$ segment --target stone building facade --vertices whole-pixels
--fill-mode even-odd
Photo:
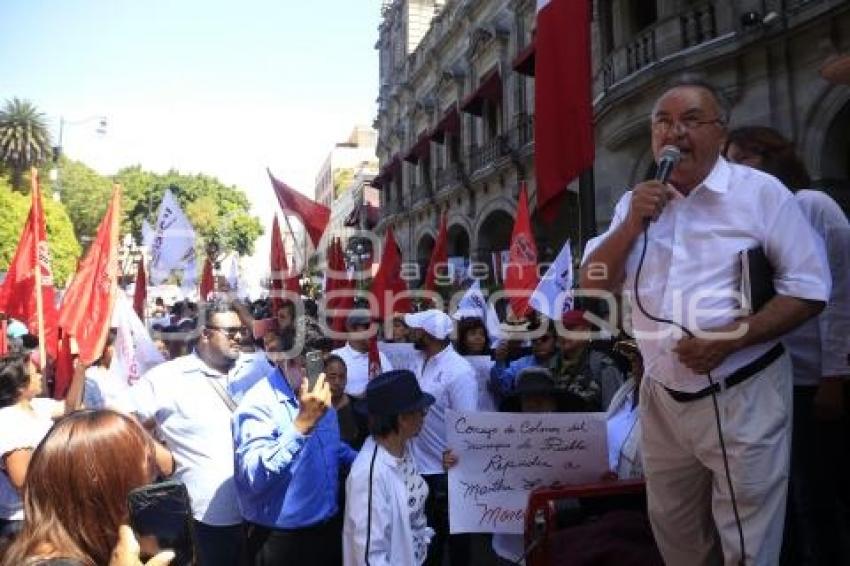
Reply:
[[[566,238],[578,239],[577,187],[570,187],[560,221],[551,227],[535,221],[535,191],[533,153],[534,88],[533,45],[536,5],[535,0],[396,0],[385,2],[377,46],[380,57],[380,86],[377,115],[379,174],[374,183],[380,188],[382,216],[377,228],[380,233],[392,226],[406,261],[428,262],[441,213],[448,213],[449,253],[488,262],[492,252],[508,248],[520,180],[527,181],[533,221],[543,259],[556,253]],[[596,220],[600,230],[609,223],[614,205],[626,188],[651,172],[649,116],[653,102],[670,81],[684,72],[698,71],[717,83],[733,102],[732,127],[748,124],[771,125],[795,140],[813,178],[842,199],[850,192],[850,86],[828,82],[819,72],[827,58],[850,51],[850,1],[836,0],[592,0],[591,18],[596,159],[595,164]]]

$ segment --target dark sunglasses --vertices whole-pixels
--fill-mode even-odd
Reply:
[[[220,332],[225,335],[231,340],[235,340],[236,338],[244,333],[244,329],[241,327],[222,327],[208,326],[207,329],[211,330],[215,330]]]

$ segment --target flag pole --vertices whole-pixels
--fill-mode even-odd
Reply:
[[[306,251],[302,251],[297,244],[297,239],[295,235],[290,222],[287,214],[284,212],[283,216],[289,231],[293,240],[293,246],[299,253],[299,257],[301,261],[301,265],[302,269],[306,269],[307,264],[306,255]],[[284,255],[286,251],[284,242]],[[295,271],[291,265],[290,270]],[[305,236],[306,234],[306,226],[305,228]],[[306,246],[306,239],[305,241],[305,248]]]
[[[42,386],[44,391],[47,391],[46,365],[47,361],[46,354],[46,335],[44,325],[44,310],[42,290],[42,278],[39,248],[40,240],[40,214],[33,214],[34,222],[33,227],[35,231],[34,240],[37,244],[34,246],[35,260],[35,271],[34,275],[35,285],[37,318],[39,349],[39,354],[42,372]],[[31,180],[33,200],[32,206],[34,211],[40,211],[41,206],[39,189],[38,184],[38,171],[35,167],[31,167]]]

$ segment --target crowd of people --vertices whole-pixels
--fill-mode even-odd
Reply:
[[[671,88],[658,100],[652,118],[653,151],[675,144],[682,156],[669,179],[640,183],[619,202],[610,229],[586,246],[580,286],[624,293],[633,307],[623,333],[601,338],[587,311],[577,307],[553,321],[535,312],[503,323],[493,337],[484,318],[430,308],[392,315],[384,327],[368,309],[355,308],[346,314],[344,342],[324,336],[317,306],[273,299],[244,304],[221,295],[206,303],[155,304],[150,319],[151,334],[166,361],[147,371],[125,396],[111,388],[114,333],[107,338],[102,357],[89,367],[78,365],[64,402],[45,398],[37,340],[16,328],[14,352],[0,362],[0,564],[108,565],[168,564],[173,552],[145,553],[129,526],[128,493],[165,477],[187,486],[196,561],[200,566],[269,565],[467,565],[479,560],[482,547],[499,564],[522,564],[527,550],[523,536],[450,534],[448,473],[460,458],[447,444],[447,412],[473,411],[605,413],[609,470],[599,481],[646,478],[648,517],[660,556],[668,564],[840,564],[845,558],[846,487],[839,483],[835,469],[847,463],[846,412],[850,367],[850,226],[840,208],[823,193],[805,190],[809,180],[790,143],[766,127],[725,131],[730,115],[721,95],[709,84],[690,79]],[[761,244],[771,262],[776,296],[757,312],[742,315],[716,292],[735,288],[733,259],[739,251]],[[397,369],[376,344],[375,333],[381,341],[412,344],[418,363]],[[696,321],[706,332],[663,332],[670,319]],[[487,357],[493,362],[483,384],[471,357]],[[690,302],[698,294],[707,304]]]

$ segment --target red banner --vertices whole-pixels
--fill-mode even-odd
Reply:
[[[111,323],[112,310],[118,291],[117,279],[118,269],[118,243],[120,230],[121,212],[120,208],[121,190],[119,185],[115,185],[110,204],[91,245],[63,299],[59,320],[60,327],[76,340],[79,350],[79,361],[89,366],[101,356]]]

